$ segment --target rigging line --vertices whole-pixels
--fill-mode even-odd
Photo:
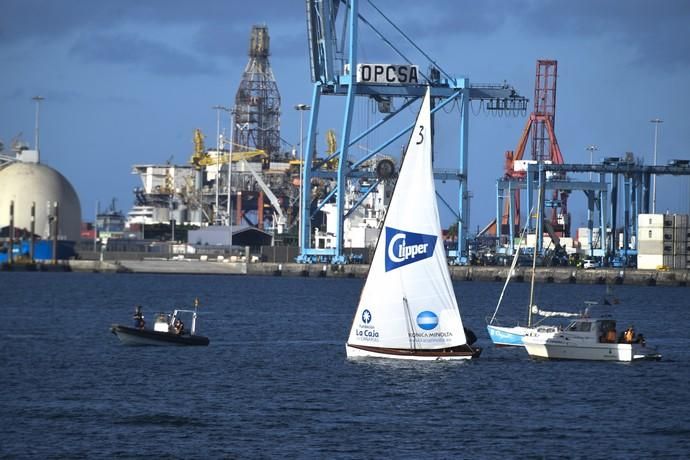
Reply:
[[[408,302],[407,297],[403,294],[403,303],[406,314],[407,323],[408,327],[408,339],[410,339],[410,344],[412,349],[415,350],[417,349],[416,344],[416,336],[412,320]]]
[[[394,23],[370,0],[368,2],[382,17],[404,37],[412,46],[416,49],[444,75],[448,80],[454,81],[454,79],[438,65],[436,61],[433,59],[418,46]]]
[[[520,252],[520,248],[523,243],[527,229],[527,225],[525,225],[522,230],[518,244],[512,263],[502,290],[495,310],[490,320],[489,324],[493,324],[500,306],[509,282],[514,272]],[[497,226],[501,224],[497,222]]]
[[[481,113],[482,109],[482,102],[480,99],[479,104],[479,108],[476,112],[474,108],[477,105],[473,103],[476,102],[471,100],[470,101],[470,108],[473,114],[473,115],[477,116]]]
[[[400,285],[402,293],[403,301],[403,306],[405,310],[407,323],[408,333],[408,342],[413,350],[417,350],[416,341],[416,333],[412,319],[406,293],[404,287],[405,286],[403,280],[402,273],[398,271],[398,278]],[[396,180],[392,197],[398,184]],[[386,211],[386,214],[392,203],[392,198]],[[402,169],[402,161],[400,167]],[[418,123],[416,119],[415,124]],[[381,238],[380,234],[378,238]]]
[[[382,40],[394,51],[408,64],[412,64],[411,58],[409,58],[393,45],[393,43],[389,40],[380,32],[364,17],[360,14],[358,14],[359,19],[366,25]],[[425,73],[420,70],[419,73],[423,76],[426,81],[430,82],[431,80]]]
[[[341,63],[344,63],[345,59],[344,54],[345,54],[346,44],[344,40],[340,42],[336,39],[331,40],[336,43],[336,48],[340,56]],[[346,13],[344,15],[344,19],[342,22],[342,26],[341,30],[340,37],[345,37],[346,33],[349,28],[349,19],[350,15]],[[344,0],[340,0],[341,4],[345,5],[344,8],[350,8],[350,5]],[[335,24],[337,17],[337,13],[333,18],[333,33],[335,33]],[[338,44],[340,45],[340,49],[337,49]]]
[[[457,98],[453,100],[453,102],[447,107],[449,108],[443,108],[444,113],[449,114],[455,111],[459,104]]]
[[[372,116],[376,115],[377,102],[373,99],[369,98],[368,101],[366,114],[365,127],[367,128],[371,127],[371,122]],[[367,136],[365,139],[365,145],[364,147],[368,153],[369,149],[371,136]]]

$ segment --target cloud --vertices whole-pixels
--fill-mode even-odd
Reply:
[[[0,5],[0,47],[31,40],[42,42],[95,34],[102,49],[111,51],[98,59],[105,60],[109,56],[126,61],[102,35],[120,33],[120,40],[139,44],[162,54],[151,62],[134,61],[155,72],[168,71],[195,72],[207,66],[195,67],[202,57],[246,60],[250,24],[266,23],[271,33],[273,51],[284,56],[304,55],[306,44],[304,3],[292,1],[254,0],[248,5],[235,1],[209,0],[151,0],[143,2],[138,0],[101,1],[83,0],[1,0]],[[377,0],[374,3],[417,43],[485,40],[495,33],[507,28],[520,34],[522,39],[546,41],[591,40],[607,40],[630,51],[632,65],[676,71],[690,67],[690,40],[686,37],[690,18],[690,2],[683,0],[668,0],[657,2],[646,0],[609,1],[593,0],[513,0],[508,2],[501,0],[436,0],[429,2],[414,0],[385,1]],[[167,42],[157,44],[135,36],[126,38],[123,31],[141,29],[154,31],[160,28],[181,27],[195,32],[187,45],[194,48],[183,52],[183,47]],[[369,20],[394,35],[392,30],[367,2],[360,2],[361,12]],[[96,59],[92,52],[97,44],[84,43],[82,38],[74,45],[74,49]],[[195,65],[181,68],[175,55]],[[368,46],[374,47],[373,39]]]
[[[192,2],[185,0],[107,0],[103,1],[83,0],[3,0],[0,4],[0,36],[4,43],[51,38],[66,37],[78,32],[112,30],[128,26],[173,26],[196,27],[208,34],[224,33],[240,23],[245,27],[254,23],[265,23],[269,25],[273,22],[299,21],[300,25],[304,24],[304,6],[295,2],[263,0],[253,0],[250,6],[245,6],[236,1],[212,0],[199,0]],[[303,34],[301,27],[298,33]]]
[[[415,0],[401,0],[393,9],[385,2],[379,1],[374,3],[415,41],[429,41],[484,40],[505,29],[518,32],[521,36],[515,38],[522,40],[557,41],[588,40],[609,40],[632,51],[633,59],[631,64],[651,67],[668,66],[669,70],[678,70],[690,66],[690,41],[687,36],[690,22],[690,2],[683,0],[669,0],[658,2],[643,0],[609,1],[593,0],[582,0],[574,2],[569,0],[514,0],[509,2],[498,0],[473,1],[439,0],[429,3],[420,3]],[[390,29],[372,8],[366,8],[366,17],[383,29]]]
[[[9,44],[27,41],[39,41],[64,37],[77,30],[89,29],[103,27],[109,27],[119,22],[122,18],[122,10],[117,8],[118,2],[93,2],[86,0],[69,0],[61,1],[39,0],[3,0],[0,4],[0,43]]]
[[[89,62],[105,62],[128,65],[133,65],[156,74],[170,75],[210,75],[219,71],[214,61],[202,60],[193,54],[176,49],[159,42],[147,39],[134,34],[116,33],[97,33],[95,34],[81,35],[75,42],[70,51],[71,54]]]
[[[671,0],[659,2],[652,2],[644,0],[632,0],[621,2],[590,0],[583,0],[578,2],[534,4],[524,19],[525,23],[534,34],[544,37],[561,38],[594,38],[601,37],[610,39],[620,45],[628,47],[632,50],[634,57],[632,64],[651,67],[667,66],[671,71],[690,66],[690,42],[687,37],[688,25],[690,21],[690,2],[682,0]]]
[[[72,0],[51,1],[47,0],[3,0],[0,4],[0,46],[8,47],[20,43],[27,43],[31,46],[42,46],[46,43],[64,41],[73,55],[90,62],[110,62],[118,64],[135,64],[140,68],[154,73],[193,74],[205,74],[216,71],[220,60],[246,61],[251,24],[267,24],[271,35],[273,52],[280,51],[281,55],[289,57],[305,53],[306,46],[304,6],[289,2],[278,2],[267,0],[254,0],[249,8],[241,6],[236,2],[213,0],[199,0],[193,3],[185,0],[151,1],[126,0],[108,1]],[[185,43],[169,32],[176,29],[183,30],[188,39]],[[131,34],[138,29],[145,35]]]

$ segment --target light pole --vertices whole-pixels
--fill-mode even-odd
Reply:
[[[303,179],[302,174],[303,152],[303,113],[311,109],[311,106],[304,104],[295,104],[295,109],[300,112],[300,127],[299,150],[299,175],[300,179],[299,198],[299,204],[298,239],[298,246],[301,247],[302,245],[301,236],[302,238],[302,197]]]
[[[35,111],[35,149],[40,158],[39,147],[39,125],[40,105],[41,101],[45,100],[45,98],[41,96],[35,96],[31,99],[35,101],[36,108]]]
[[[233,139],[234,131],[233,133],[234,124],[234,120],[233,118],[234,112],[230,110],[230,126],[229,143],[227,140],[226,142],[229,146],[229,159],[228,164],[227,187],[227,221],[230,232],[230,244],[232,247],[232,228],[231,205],[231,189],[232,167],[232,157],[234,148]]]
[[[96,203],[95,216],[93,229],[94,229],[93,250],[95,254],[97,250],[98,223],[98,218],[100,203],[97,199]]]
[[[657,166],[657,152],[658,130],[659,124],[664,122],[660,118],[655,118],[649,121],[654,124],[655,128],[654,141],[653,162],[653,166]],[[653,182],[652,191],[652,214],[656,214],[656,173],[654,173],[652,178]]]
[[[216,156],[216,163],[215,186],[215,200],[214,221],[214,225],[219,224],[219,191],[220,169],[220,153],[222,141],[220,135],[220,114],[221,110],[226,111],[230,111],[226,106],[216,105],[211,108],[217,111],[217,134],[216,139],[217,143]]]
[[[236,132],[238,136],[238,141],[246,142],[244,136],[244,131],[248,129],[250,123],[246,122],[242,124],[235,122],[233,128]],[[231,139],[232,144],[231,149],[234,149],[234,141],[235,131],[232,132]],[[249,147],[243,145],[238,142],[237,145],[241,147],[241,151]],[[239,216],[240,215],[236,215],[237,219],[236,220],[239,226],[241,220]],[[238,197],[242,194],[238,183]],[[238,199],[240,202],[241,200],[239,197]],[[246,141],[250,141],[247,138]]]
[[[587,226],[589,233],[590,257],[593,257],[593,240],[592,236],[593,230],[593,215],[592,210],[588,204],[587,211]],[[599,149],[596,145],[589,145],[586,149],[590,154],[590,167],[593,163],[593,153]],[[590,170],[589,177],[589,181],[592,182],[592,173]],[[601,173],[600,176],[601,179]]]
[[[593,164],[593,153],[594,151],[598,151],[598,147],[595,145],[588,145],[590,146],[586,147],[586,150],[589,151],[590,157],[590,166],[594,165]],[[589,180],[591,183],[592,179],[592,173],[590,170],[589,176]]]

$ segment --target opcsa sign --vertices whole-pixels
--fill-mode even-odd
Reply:
[[[366,64],[362,63],[357,65],[357,73],[356,78],[358,83],[381,84],[419,84],[419,74],[417,65],[374,64]]]

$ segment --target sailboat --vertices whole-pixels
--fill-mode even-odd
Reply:
[[[530,294],[527,312],[527,325],[503,326],[499,325],[496,318],[509,282],[514,274],[520,252],[528,226],[524,227],[514,257],[495,310],[487,325],[487,330],[492,341],[497,347],[524,347],[523,338],[532,332],[553,333],[558,332],[558,327],[553,325],[545,325],[538,322],[533,324],[533,316],[538,315],[544,318],[555,317],[579,317],[580,313],[575,313],[541,310],[534,302],[534,290],[537,254],[537,240],[535,234],[535,242],[532,248],[533,253],[530,286]],[[535,216],[535,228],[539,231],[539,224],[541,204],[543,189],[539,190],[536,213],[529,213]]]
[[[404,158],[396,185],[385,217],[365,284],[363,288],[346,346],[347,358],[374,357],[413,360],[464,360],[478,357],[482,350],[468,343],[468,337],[476,339],[471,331],[465,331],[452,284],[442,241],[432,165],[431,110],[430,89],[427,88]]]

